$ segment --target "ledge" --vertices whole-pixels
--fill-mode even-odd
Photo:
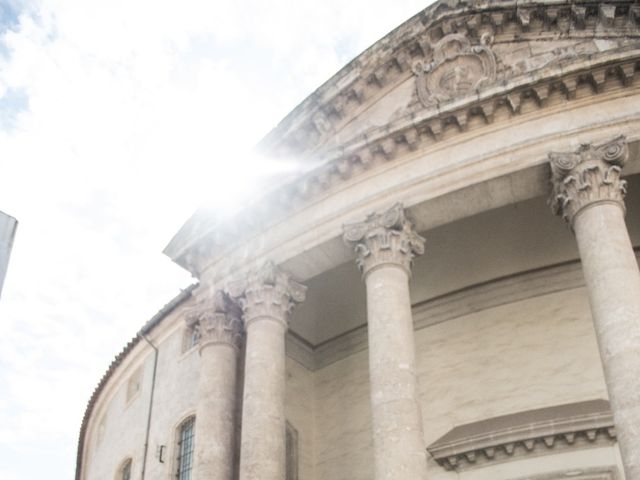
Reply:
[[[441,466],[448,470],[458,470],[493,461],[508,460],[513,457],[534,454],[544,454],[557,448],[568,447],[580,448],[598,443],[614,443],[616,436],[612,414],[608,401],[599,399],[533,410],[502,416],[458,426],[454,428],[427,448],[429,452]]]

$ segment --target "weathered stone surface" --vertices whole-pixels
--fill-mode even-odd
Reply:
[[[300,106],[263,142],[264,151],[297,158],[305,170],[220,222],[202,210],[186,223],[165,251],[202,281],[196,298],[211,300],[213,288],[269,259],[315,288],[335,282],[332,288],[311,289],[284,342],[292,306],[303,299],[302,288],[271,267],[248,276],[234,292],[243,305],[248,327],[246,366],[239,369],[245,413],[242,442],[244,479],[283,479],[286,445],[283,425],[288,421],[298,431],[300,480],[371,480],[376,475],[421,476],[425,451],[420,442],[432,442],[456,426],[526,410],[608,397],[585,292],[573,269],[579,256],[569,231],[549,215],[545,205],[549,179],[548,151],[573,151],[583,141],[601,142],[623,132],[630,142],[625,172],[630,186],[637,182],[640,117],[638,5],[626,0],[615,2],[548,0],[440,1],[373,46]],[[210,424],[199,396],[218,397],[205,411],[219,411],[233,377],[219,374],[232,368],[234,327],[211,316],[201,349],[181,350],[186,305],[171,306],[145,330],[159,349],[154,401],[150,401],[154,351],[140,340],[118,357],[93,396],[83,424],[79,454],[79,480],[109,479],[126,458],[132,458],[133,476],[140,475],[149,407],[153,405],[145,470],[147,479],[174,477],[177,459],[176,427],[196,413],[196,448],[220,445],[208,437],[220,423]],[[589,443],[590,450],[546,434],[532,456],[522,460],[517,453],[528,445],[504,444],[503,458],[460,473],[462,480],[585,478],[589,480],[622,479],[618,445]],[[615,171],[595,170],[601,202],[567,213],[575,231],[590,238],[621,226],[622,182]],[[599,259],[591,260],[592,284],[608,283],[608,311],[621,307],[613,301],[633,286],[618,283],[633,260],[614,254],[623,245],[617,235]],[[597,333],[609,361],[607,376],[632,383],[638,371],[620,366],[633,364],[635,340],[616,341]],[[392,202],[403,202],[416,224],[407,229],[406,217],[370,219],[380,230],[356,227],[349,246],[344,245],[342,225],[373,211],[383,212]],[[632,244],[640,246],[639,197],[631,191],[626,199]],[[355,272],[340,277],[356,243],[370,297]],[[454,475],[426,456],[428,480],[451,480]],[[622,411],[630,393],[610,386],[612,405]],[[431,255],[416,259],[423,247],[415,231],[428,232]],[[141,372],[140,391],[128,397],[126,385]],[[366,339],[366,302],[374,313],[369,319],[374,338]],[[586,190],[577,191],[572,205],[591,202]],[[413,313],[408,306],[407,273],[412,273]],[[608,218],[584,220],[605,206]],[[228,353],[209,363],[206,356],[222,349]],[[602,328],[619,336],[617,325],[604,322]],[[557,192],[568,199],[574,183]],[[388,467],[400,458],[408,460],[396,469]],[[425,103],[420,100],[419,86],[426,87]]]
[[[580,253],[604,370],[608,387],[626,475],[628,479],[640,478],[640,361],[640,273],[624,219],[624,207],[625,181],[620,179],[621,169],[629,155],[625,137],[620,137],[601,146],[583,145],[576,153],[550,154],[553,177],[555,211],[572,224]]]
[[[241,444],[240,449],[240,480],[283,480],[285,476],[286,445],[285,426],[285,336],[288,325],[288,316],[295,303],[304,301],[305,287],[298,283],[272,263],[267,263],[261,268],[250,273],[247,278],[231,285],[230,292],[242,304],[246,329],[245,377],[243,399]]]
[[[405,216],[403,206],[398,204],[381,214],[370,214],[363,223],[345,225],[345,240],[353,246],[358,256],[357,261],[365,278],[367,293],[367,314],[375,475],[375,480],[426,480],[427,467],[421,415],[418,399],[412,314],[408,283],[413,256],[424,252],[424,240],[415,232],[411,223]]]
[[[380,214],[374,213],[368,216],[364,222],[344,225],[344,240],[355,249],[357,264],[365,278],[374,269],[391,265],[398,266],[404,269],[406,273],[410,275],[412,261],[415,256],[424,253],[424,239],[417,234],[411,222],[407,219],[403,206],[399,203]]]
[[[562,153],[554,152],[549,154],[552,173],[551,181],[553,190],[550,204],[554,213],[562,216],[569,224],[573,224],[575,218],[583,209],[603,203],[613,203],[624,209],[624,197],[626,193],[626,181],[621,179],[621,171],[628,158],[628,146],[624,136],[619,137],[599,146],[588,144],[582,145],[576,152]]]
[[[188,326],[200,331],[199,346],[201,364],[197,395],[195,433],[197,440],[195,446],[194,480],[232,480],[234,476],[236,438],[235,433],[238,400],[237,395],[237,383],[238,351],[242,337],[242,322],[239,308],[224,292],[217,290],[210,301],[206,301],[188,310],[186,320]]]

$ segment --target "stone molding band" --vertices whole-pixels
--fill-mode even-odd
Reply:
[[[596,443],[612,444],[616,438],[613,417],[608,400],[593,400],[538,409],[502,416],[458,426],[426,448],[440,466],[448,470],[460,470],[484,465],[491,462],[507,461],[533,453],[544,454],[565,447],[586,447]]]
[[[295,118],[290,118],[268,136],[262,143],[264,149],[278,154],[301,155],[305,146],[315,145],[334,133],[348,115],[349,111],[376,97],[380,91],[406,77],[416,59],[423,62],[430,60],[433,53],[433,44],[452,34],[460,34],[479,41],[484,33],[493,36],[513,28],[519,37],[539,37],[545,35],[574,35],[578,37],[605,31],[616,24],[628,25],[628,35],[636,34],[634,27],[640,18],[640,6],[629,1],[621,2],[617,5],[600,2],[552,2],[534,1],[523,4],[519,2],[505,2],[493,5],[490,16],[478,10],[476,5],[460,1],[450,2],[447,8],[432,11],[435,6],[430,7],[406,24],[407,31],[398,31],[390,33],[387,38],[391,41],[396,35],[404,37],[397,48],[382,51],[373,49],[360,56],[356,73],[354,66],[349,65],[307,99],[291,115]],[[421,23],[422,28],[416,28],[411,22]],[[289,126],[294,123],[301,126],[294,130]]]
[[[584,279],[578,259],[542,268],[494,279],[417,303],[412,306],[415,331],[483,310],[557,292],[584,287]],[[367,340],[367,325],[363,324],[349,331],[315,345],[306,341],[290,330],[287,336],[287,355],[311,371],[316,371],[359,352],[366,350]],[[640,262],[640,249],[636,254],[636,259]]]
[[[618,468],[614,466],[610,466],[608,467],[598,467],[579,469],[578,470],[574,469],[558,471],[533,476],[529,475],[524,477],[520,477],[514,480],[566,480],[569,478],[572,480],[615,480],[619,478],[618,473]]]

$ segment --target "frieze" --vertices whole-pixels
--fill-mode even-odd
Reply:
[[[523,6],[511,1],[493,5],[490,12],[466,2],[449,2],[440,0],[385,38],[386,42],[364,53],[306,100],[262,142],[262,146],[275,156],[299,155],[312,148],[335,131],[365,103],[372,101],[389,85],[402,79],[415,67],[427,65],[436,46],[450,35],[459,35],[469,39],[472,45],[483,45],[481,40],[500,36],[500,43],[515,41],[553,42],[573,38],[579,41],[589,38],[625,40],[639,37],[640,5],[630,0],[621,1],[612,4],[595,1],[586,1],[580,4],[569,2],[532,1]]]
[[[580,95],[598,94],[605,90],[632,86],[640,65],[640,5],[625,1],[617,3],[614,9],[601,7],[599,2],[586,2],[580,5],[537,2],[528,3],[517,11],[530,13],[526,30],[513,33],[513,21],[521,28],[526,24],[516,19],[515,10],[500,6],[489,15],[480,11],[452,10],[424,20],[427,27],[415,26],[409,38],[405,38],[376,59],[376,68],[369,72],[366,61],[338,77],[328,97],[319,90],[291,113],[297,120],[293,126],[290,116],[261,145],[270,153],[277,153],[279,148],[272,140],[283,146],[291,138],[293,150],[282,151],[284,155],[301,153],[306,147],[316,149],[314,154],[300,161],[319,165],[262,198],[259,204],[245,208],[229,225],[208,232],[173,259],[198,277],[210,255],[211,244],[223,245],[233,238],[251,233],[257,223],[262,226],[379,164],[391,161],[406,154],[479,126],[546,107],[550,98],[559,94],[569,101]],[[391,83],[418,78],[411,70],[416,60],[429,64],[434,57],[433,46],[450,35],[464,35],[471,47],[486,47],[496,59],[496,81],[482,83],[483,87],[464,98],[455,98],[427,107],[416,97],[411,109],[382,126],[372,128],[332,149],[317,149],[320,136],[332,134],[344,119],[353,118],[354,112],[384,93]],[[537,45],[536,50],[524,53],[508,52],[508,36],[517,37],[522,49],[528,41]],[[305,111],[318,113],[322,125],[319,131],[303,121]],[[457,78],[443,83],[460,88],[464,76],[458,69]],[[476,57],[457,57],[460,61],[491,56],[482,49]],[[450,64],[439,63],[437,73],[445,72]],[[489,67],[476,65],[475,74],[483,73]],[[546,43],[560,45],[546,50],[539,48]],[[558,35],[556,28],[570,27]],[[604,42],[609,45],[605,51],[599,50]],[[201,253],[196,244],[207,245]]]
[[[615,88],[632,86],[640,66],[640,48],[621,52],[606,52],[569,66],[563,65],[552,65],[544,68],[545,75],[533,74],[522,76],[499,89],[485,89],[471,100],[464,102],[448,102],[445,106],[426,108],[422,111],[372,131],[333,151],[325,153],[318,162],[321,166],[280,187],[260,200],[260,204],[247,207],[234,220],[229,229],[219,226],[205,235],[173,260],[197,276],[205,266],[203,261],[210,256],[204,252],[211,252],[211,244],[220,245],[240,234],[248,235],[256,225],[281,218],[292,210],[336,186],[348,181],[377,164],[388,162],[406,153],[439,142],[445,129],[449,135],[466,132],[469,121],[475,117],[480,117],[484,123],[493,123],[495,112],[506,109],[509,118],[521,114],[523,104],[527,103],[530,108],[541,109],[547,107],[547,99],[555,92],[560,92],[568,102],[573,100],[581,87],[584,95],[590,90],[594,94],[602,92],[608,84]],[[206,246],[202,255],[198,249],[199,244]]]

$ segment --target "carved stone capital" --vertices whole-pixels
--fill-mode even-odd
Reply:
[[[561,216],[571,226],[577,214],[585,208],[598,203],[611,203],[618,204],[624,211],[624,197],[626,193],[626,181],[620,178],[622,168],[627,160],[628,156],[628,147],[624,136],[620,136],[602,145],[583,144],[574,152],[559,153],[555,152],[549,153],[551,172],[552,193],[549,203],[554,213]]]
[[[264,318],[279,321],[287,328],[289,315],[295,304],[304,301],[306,294],[306,287],[296,281],[287,273],[280,269],[271,262],[267,262],[265,265],[249,274],[246,279],[241,280],[231,283],[228,287],[229,294],[239,302],[242,307],[244,314],[245,325],[249,326],[249,324],[257,319]]]
[[[206,301],[187,311],[186,318],[187,325],[197,330],[200,338],[200,351],[206,346],[213,344],[224,344],[239,348],[242,340],[242,330],[241,309],[227,294],[218,289],[211,300]]]
[[[415,256],[423,254],[425,239],[417,234],[412,223],[407,218],[402,204],[398,203],[383,213],[371,213],[364,222],[343,225],[344,234],[343,238],[348,245],[352,246],[357,255],[356,262],[365,277],[373,269],[382,265],[389,264],[401,267],[410,275],[412,261]]]

